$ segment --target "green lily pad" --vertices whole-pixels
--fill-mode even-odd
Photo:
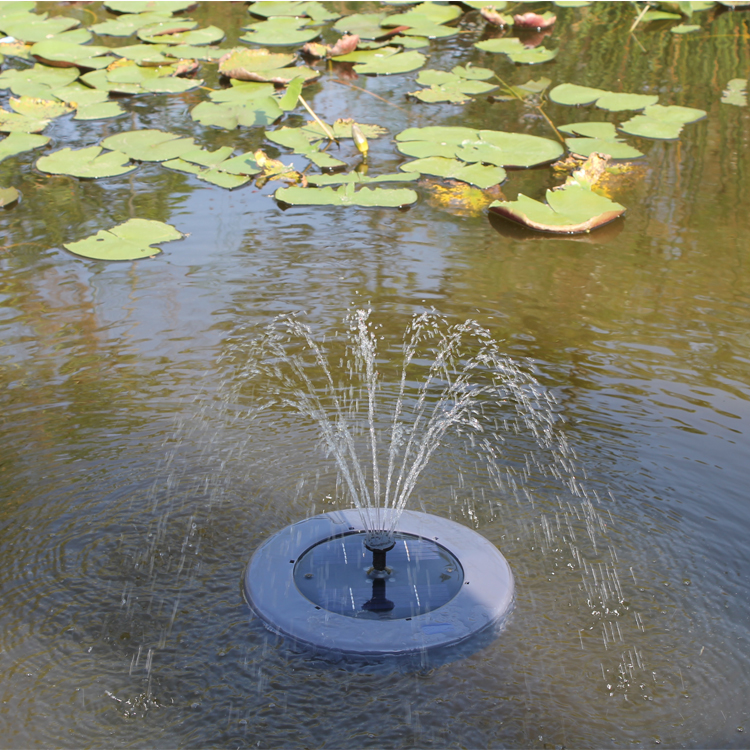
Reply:
[[[119,151],[136,161],[159,162],[179,157],[185,153],[195,149],[193,138],[182,138],[174,134],[153,129],[129,131],[108,137],[101,142],[103,146],[114,151]]]
[[[263,97],[271,97],[275,91],[275,86],[271,83],[249,82],[233,80],[231,88],[214,90],[209,93],[209,97],[213,102],[220,103],[247,103],[251,100]]]
[[[217,103],[205,101],[200,103],[191,110],[191,118],[204,125],[220,127],[229,130],[233,130],[240,126],[249,127],[258,127],[270,125],[283,115],[283,111],[274,97],[267,96],[252,99],[246,102],[233,102]]]
[[[480,50],[492,53],[506,54],[513,63],[522,64],[540,64],[553,60],[557,55],[557,50],[550,50],[543,47],[528,48],[524,46],[520,39],[513,37],[507,37],[499,39],[491,39],[479,42],[474,45]]]
[[[0,186],[0,207],[6,207],[18,201],[20,197],[19,191],[13,187],[4,188]]]
[[[167,46],[163,53],[173,58],[184,59],[192,59],[204,61],[217,62],[221,57],[227,53],[226,49],[208,46],[197,46],[185,44],[177,44],[179,45]]]
[[[123,110],[117,102],[107,102],[87,104],[78,106],[76,114],[73,119],[76,120],[91,120],[108,119],[125,114],[125,110]]]
[[[0,89],[9,89],[18,96],[30,96],[40,98],[53,98],[53,90],[69,85],[79,77],[79,72],[77,68],[56,68],[36,63],[33,68],[24,70],[8,69],[0,73]]]
[[[384,75],[389,75],[410,72],[423,66],[426,60],[425,56],[419,52],[415,51],[409,51],[400,53],[385,58],[367,63],[355,65],[355,71],[359,74]]]
[[[160,44],[137,44],[114,48],[110,51],[119,57],[131,60],[137,64],[142,65],[159,65],[172,63],[174,61],[164,54],[165,50],[170,49],[168,45]]]
[[[457,66],[450,72],[433,70],[429,69],[421,71],[417,78],[417,83],[431,88],[409,93],[409,95],[422,101],[430,103],[447,101],[458,103],[470,99],[472,95],[480,95],[497,89],[499,85],[485,81],[494,76],[493,71],[483,68]]]
[[[610,111],[625,111],[630,110],[637,111],[656,104],[658,101],[658,95],[649,95],[625,93],[606,92],[596,100],[596,107]]]
[[[564,83],[555,87],[550,91],[549,96],[550,100],[557,104],[573,106],[591,104],[607,92],[597,88],[582,86],[575,84]]]
[[[115,60],[109,53],[109,48],[101,46],[88,46],[63,42],[56,39],[48,39],[34,44],[30,51],[31,55],[44,62],[57,65],[64,65],[90,69],[98,69],[105,68]]]
[[[134,170],[137,165],[131,164],[127,155],[117,151],[111,151],[102,153],[103,149],[99,145],[76,150],[69,148],[63,148],[37,160],[36,167],[40,170],[47,173],[93,179],[121,175]]]
[[[256,49],[236,48],[226,53],[219,61],[219,72],[230,78],[245,81],[253,81],[268,82],[286,85],[296,77],[301,77],[306,81],[319,77],[320,73],[303,66],[295,66],[289,67],[297,58],[292,54],[272,53],[264,48]]]
[[[68,104],[72,107],[78,108],[95,104],[100,104],[108,101],[108,92],[87,87],[76,81],[69,85],[54,90],[54,96],[58,99]]]
[[[671,33],[676,34],[684,34],[696,32],[701,30],[701,26],[693,24],[679,24],[674,26],[669,29]]]
[[[247,165],[245,172],[240,174],[227,172],[222,169],[223,163],[227,161],[234,149],[230,147],[223,147],[214,152],[210,152],[199,149],[186,153],[180,158],[163,162],[161,166],[179,171],[193,174],[203,181],[228,189],[234,189],[248,183],[253,175],[262,171],[252,159],[254,166]],[[253,158],[251,154],[244,154],[244,158]]]
[[[28,43],[35,43],[62,33],[79,25],[79,21],[72,18],[58,16],[47,19],[46,15],[25,14],[25,17],[10,17],[3,20],[2,29],[6,35]]]
[[[681,18],[680,14],[657,10],[648,10],[640,20],[645,23],[653,21],[670,20],[680,20]]]
[[[330,174],[315,174],[307,176],[308,183],[317,186],[324,186],[353,183],[354,184],[371,184],[393,182],[410,182],[418,180],[421,175],[417,172],[405,172],[384,174],[372,177],[356,172],[346,172],[348,173]]]
[[[95,89],[105,92],[133,95],[145,93],[143,87],[138,83],[120,83],[109,81],[108,71],[104,70],[97,71],[92,71],[81,76],[81,80]]]
[[[7,42],[0,41],[0,58],[3,56],[20,58],[21,59],[29,59],[30,55],[29,51],[30,47],[19,41]]]
[[[388,45],[370,49],[358,49],[352,52],[345,54],[336,56],[332,58],[337,62],[367,63],[380,60],[397,54],[401,51],[399,47]]]
[[[271,46],[287,46],[303,44],[312,40],[320,35],[320,29],[308,26],[308,19],[284,16],[279,16],[245,27],[247,33],[239,39],[249,43]]]
[[[405,12],[388,16],[384,20],[380,25],[389,27],[400,26],[408,26],[421,25],[426,20],[434,24],[440,24],[447,23],[461,16],[462,12],[457,6],[448,4],[441,4],[430,2],[424,2]]]
[[[333,133],[334,137],[338,140],[353,138],[352,126],[356,125],[364,136],[368,139],[376,139],[388,132],[386,128],[378,125],[360,123],[351,118],[339,118],[331,125],[327,125],[328,130]],[[309,121],[301,129],[310,140],[314,141],[328,138],[328,136],[317,122],[313,121]]]
[[[387,32],[381,27],[381,23],[386,17],[386,13],[356,13],[351,15],[345,16],[337,21],[333,27],[337,31],[355,34],[364,40],[371,39],[377,39]]]
[[[11,98],[9,103],[12,109],[19,114],[33,119],[42,120],[49,120],[54,119],[70,112],[73,109],[60,101],[41,99],[23,96],[18,99]]]
[[[606,122],[583,122],[558,126],[559,130],[564,133],[583,137],[566,139],[566,145],[571,152],[581,156],[587,157],[596,152],[608,155],[614,159],[634,159],[642,157],[643,153],[622,141],[618,136],[614,124]]]
[[[163,21],[169,20],[171,15],[169,12],[156,10],[139,13],[129,12],[114,19],[95,24],[90,27],[93,32],[101,36],[127,37],[133,34],[142,28]]]
[[[721,102],[723,103],[742,107],[747,106],[747,79],[733,79],[728,82],[726,90],[722,93]]]
[[[49,137],[39,135],[17,132],[13,132],[4,139],[0,141],[0,161],[9,157],[44,146],[51,141]]]
[[[138,29],[136,35],[144,42],[172,45],[194,45],[198,46],[214,44],[224,38],[224,32],[219,27],[211,26],[200,29],[196,29],[197,22],[187,19],[183,21],[176,19],[170,21],[158,22]]]
[[[150,12],[157,12],[163,14],[179,13],[192,8],[197,4],[196,0],[183,1],[175,0],[127,0],[123,1],[103,2],[104,6],[115,13],[131,14]]]
[[[327,21],[339,18],[340,14],[330,12],[319,2],[303,2],[268,0],[261,2],[256,2],[250,8],[250,12],[257,16],[265,17],[286,16],[307,16],[317,22]]]
[[[623,132],[633,135],[652,139],[671,140],[677,139],[684,125],[702,119],[706,116],[706,112],[700,109],[677,106],[667,106],[655,105],[646,108],[642,115],[638,115],[622,123],[618,128]]]
[[[181,239],[185,235],[172,226],[162,222],[135,218],[127,221],[108,230],[101,230],[95,234],[81,241],[63,244],[64,248],[77,255],[98,260],[134,260],[152,256],[162,251],[153,245]]]
[[[415,203],[418,198],[416,191],[406,188],[395,189],[375,188],[365,188],[355,191],[354,184],[346,184],[337,189],[331,187],[315,188],[304,188],[295,186],[278,189],[274,195],[276,199],[290,205],[298,205],[319,206],[323,205],[346,206],[375,207],[401,207]]]
[[[0,109],[0,132],[17,133],[37,133],[43,131],[51,120],[33,118],[14,112],[10,112],[4,109]]]
[[[504,0],[500,0],[499,2],[495,2],[495,0],[463,0],[463,4],[473,9],[477,9],[478,10],[484,7],[489,7],[499,11],[504,10],[509,3]]]
[[[507,178],[507,173],[502,167],[492,166],[487,166],[477,163],[467,164],[462,161],[441,157],[430,157],[409,162],[399,167],[406,172],[416,172],[449,179],[459,180],[484,189],[503,182]]]
[[[540,203],[520,193],[516,201],[493,201],[488,210],[505,218],[535,230],[545,232],[570,234],[587,232],[612,221],[622,215],[626,209],[621,205],[578,185],[573,184],[554,191],[550,190],[546,192],[547,203]]]

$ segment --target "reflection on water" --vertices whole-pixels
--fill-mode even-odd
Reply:
[[[629,207],[627,219],[582,241],[517,235],[480,215],[455,216],[425,199],[408,211],[280,208],[253,187],[228,194],[154,165],[101,183],[40,175],[28,153],[0,163],[0,184],[16,184],[25,200],[0,216],[0,296],[2,621],[0,647],[3,742],[8,746],[430,747],[683,745],[693,747],[745,747],[748,730],[750,556],[743,532],[750,520],[745,488],[750,390],[748,246],[748,110],[718,103],[725,82],[748,71],[747,13],[716,13],[705,35],[674,35],[655,24],[628,36],[633,10],[626,4],[558,11],[559,57],[540,72],[470,50],[474,34],[431,43],[430,67],[447,69],[470,58],[518,84],[538,75],[604,88],[658,92],[665,102],[706,108],[709,118],[686,129],[678,142],[646,143],[643,178],[624,186],[615,199]],[[518,603],[503,638],[465,659],[411,671],[374,665],[353,671],[292,650],[251,619],[240,593],[241,572],[257,544],[288,523],[338,505],[335,474],[318,451],[316,430],[280,409],[270,424],[249,430],[222,398],[235,385],[218,364],[244,332],[280,313],[304,309],[314,330],[334,335],[348,307],[370,303],[383,327],[382,352],[396,345],[411,314],[432,305],[457,321],[471,316],[489,328],[512,356],[533,358],[537,378],[557,396],[566,434],[607,524],[604,545],[587,546],[585,525],[545,477],[528,476],[528,495],[501,496],[459,449],[436,456],[411,504],[475,527],[501,548],[514,570]],[[193,135],[206,147],[256,148],[262,137],[252,129],[229,132],[193,126],[184,116],[199,94],[124,101],[129,118],[91,123],[54,122],[49,132],[61,145],[82,146],[136,125]],[[414,75],[354,82],[400,104],[388,125],[485,124],[546,136],[545,123],[514,103],[424,106],[404,99]],[[74,259],[61,245],[132,216],[166,220],[191,235],[151,261],[108,265]],[[331,75],[309,89],[309,100],[324,119],[354,110],[363,122],[384,122],[379,100],[335,83]],[[549,171],[513,172],[503,190],[508,197],[548,186]],[[386,139],[372,143],[372,159],[389,171],[402,162]],[[523,475],[526,436],[507,435],[508,464]],[[603,118],[600,113],[549,106],[554,121]],[[245,8],[216,4],[223,28]]]

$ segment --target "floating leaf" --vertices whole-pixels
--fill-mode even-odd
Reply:
[[[583,136],[582,138],[566,138],[566,145],[571,152],[582,156],[587,157],[594,153],[606,154],[614,159],[633,159],[642,157],[643,153],[623,142],[618,136],[614,124],[606,122],[584,122],[558,126],[560,132]]]
[[[320,29],[309,27],[307,19],[283,16],[278,17],[272,17],[267,20],[245,27],[248,33],[240,37],[240,41],[271,46],[285,46],[298,45],[310,41],[320,35]]]
[[[58,16],[47,18],[43,15],[25,14],[21,16],[6,17],[2,24],[2,28],[6,35],[28,43],[38,42],[60,34],[79,25],[76,19]]]
[[[213,44],[224,38],[224,31],[214,26],[198,29],[194,28],[198,23],[189,20],[183,21],[175,20],[170,22],[162,22],[143,27],[137,31],[137,36],[143,41],[151,43],[159,43],[169,45],[194,45],[199,46]]]
[[[555,87],[550,91],[549,96],[552,101],[558,104],[573,106],[578,105],[586,105],[594,103],[598,98],[606,93],[604,90],[574,84],[564,83]]]
[[[641,19],[644,23],[653,21],[668,20],[680,20],[680,14],[657,10],[648,10]]]
[[[162,222],[135,218],[127,221],[108,230],[102,230],[81,241],[64,244],[63,247],[74,254],[97,260],[134,260],[152,256],[162,251],[153,245],[180,239],[185,236],[172,226]]]
[[[440,102],[444,101],[459,102],[468,100],[471,95],[483,94],[498,89],[498,84],[487,83],[486,79],[494,76],[493,71],[483,68],[456,66],[451,72],[432,70],[422,70],[417,78],[417,83],[431,88],[409,93],[409,95],[426,102]]]
[[[235,48],[224,55],[219,62],[219,72],[230,78],[246,81],[257,81],[287,84],[296,77],[301,77],[307,81],[318,77],[320,73],[303,66],[286,67],[297,59],[293,54],[271,53],[265,48],[255,49]]]
[[[298,77],[291,81],[282,97],[278,101],[279,107],[285,111],[291,111],[297,108],[299,96],[301,92],[304,81],[302,77]]]
[[[339,55],[335,58],[336,62],[367,63],[380,60],[400,53],[400,48],[396,46],[382,46],[372,49],[358,49],[354,51]]]
[[[37,133],[43,131],[50,121],[45,119],[40,120],[35,118],[31,118],[14,112],[9,112],[4,109],[0,109],[0,132],[17,133]]]
[[[69,85],[79,77],[79,72],[77,68],[55,68],[39,64],[34,64],[33,68],[24,70],[8,69],[0,73],[0,89],[9,89],[18,96],[29,96],[41,98],[53,98],[53,90]]]
[[[41,61],[51,65],[60,66],[73,66],[90,69],[100,69],[105,67],[115,60],[108,54],[109,48],[101,46],[87,46],[60,41],[55,38],[38,42],[32,46],[30,51],[33,56]]]
[[[193,138],[182,138],[174,134],[153,129],[129,131],[108,137],[101,142],[103,146],[114,151],[119,151],[131,158],[139,161],[154,162],[159,162],[179,157],[185,153],[195,148]]]
[[[143,27],[169,19],[170,13],[166,11],[157,10],[139,13],[129,12],[116,18],[105,21],[91,26],[91,30],[100,36],[104,35],[120,37],[126,37],[131,35]]]
[[[102,102],[82,105],[78,107],[74,120],[90,120],[107,119],[119,116],[126,113],[117,102]]]
[[[722,93],[721,102],[723,103],[742,107],[747,106],[747,79],[733,79],[728,82],[726,90]]]
[[[707,113],[703,110],[678,106],[667,106],[655,105],[646,108],[643,113],[624,122],[619,126],[620,130],[629,134],[653,139],[672,140],[678,138],[684,125],[704,118]]]
[[[606,92],[596,100],[596,107],[610,111],[623,111],[630,110],[637,111],[656,104],[658,101],[658,95],[649,95],[626,93]]]
[[[352,183],[355,184],[369,184],[393,182],[409,182],[419,180],[420,174],[416,172],[405,172],[384,174],[373,177],[356,172],[346,172],[348,173],[330,174],[318,174],[308,175],[307,179],[309,184],[319,186],[323,186]]]
[[[670,32],[674,34],[684,34],[696,32],[701,30],[701,26],[693,24],[679,24],[670,28]]]
[[[457,6],[448,4],[441,4],[430,2],[424,2],[403,13],[387,16],[380,25],[389,27],[400,26],[412,26],[421,25],[427,22],[431,24],[441,24],[449,22],[459,17],[462,12]]]
[[[0,58],[4,55],[8,57],[16,57],[22,59],[28,59],[30,56],[30,47],[20,41],[14,41],[10,42],[0,40]]]
[[[414,51],[400,53],[378,60],[367,63],[355,65],[355,71],[359,74],[384,75],[389,75],[410,72],[419,68],[425,63],[426,57],[421,53]]]
[[[347,32],[358,35],[361,39],[376,39],[387,33],[385,29],[381,27],[381,23],[386,17],[386,13],[356,13],[351,15],[345,16],[335,23],[333,27],[336,31]]]
[[[36,167],[43,172],[93,179],[121,175],[136,169],[136,165],[130,163],[127,155],[117,151],[102,152],[102,147],[93,146],[76,150],[69,148],[63,148],[37,160]]]
[[[164,51],[164,54],[172,58],[201,60],[206,61],[217,62],[222,56],[226,54],[227,50],[222,48],[206,46],[197,46],[186,44],[177,44],[179,45],[167,46]]]
[[[261,171],[252,154],[244,154],[238,157],[229,158],[234,150],[230,147],[223,147],[214,152],[210,152],[198,149],[186,153],[180,158],[163,162],[162,166],[179,171],[193,174],[201,180],[228,189],[239,187],[250,181],[251,176]]]
[[[41,120],[49,120],[54,119],[70,112],[72,108],[62,102],[23,96],[18,99],[11,98],[9,103],[12,109],[19,114],[32,119]]]
[[[284,114],[275,97],[268,96],[254,98],[246,102],[234,102],[216,103],[203,101],[191,110],[191,118],[204,125],[221,127],[228,130],[232,130],[240,126],[251,127],[268,126]]]
[[[183,1],[173,0],[125,0],[119,2],[115,1],[109,2],[104,2],[104,6],[110,10],[116,13],[128,14],[133,13],[158,12],[164,14],[178,13],[193,8],[197,4],[196,0]]]
[[[610,222],[622,215],[626,210],[623,206],[578,185],[569,185],[557,190],[547,190],[546,195],[547,203],[540,203],[520,193],[516,201],[495,201],[489,206],[490,211],[510,220],[535,230],[545,232],[570,234],[586,232]]]
[[[441,157],[428,157],[430,158],[419,159],[401,165],[400,169],[409,172],[416,172],[441,177],[447,179],[453,179],[462,181],[484,189],[503,182],[507,176],[506,172],[502,167],[492,166],[486,166],[477,163],[467,164],[462,161]]]
[[[108,92],[90,88],[75,81],[70,85],[54,90],[54,96],[58,99],[76,108],[106,102],[108,98]]]
[[[254,3],[250,9],[253,14],[261,17],[282,16],[307,16],[318,22],[335,19],[341,14],[335,14],[328,11],[320,2],[302,2],[265,0],[260,3]]]
[[[549,50],[543,47],[529,48],[525,47],[521,41],[517,38],[509,38],[491,39],[479,42],[474,45],[481,50],[492,53],[506,54],[512,62],[519,64],[539,64],[553,60],[557,54],[557,50]]]
[[[231,88],[214,90],[209,94],[209,98],[216,103],[248,103],[250,100],[262,97],[271,97],[276,90],[274,85],[270,83],[250,82],[235,80],[233,79]]]
[[[39,135],[17,132],[13,132],[4,139],[0,141],[0,161],[23,152],[29,151],[46,145],[49,141],[49,137]]]
[[[20,197],[19,191],[13,187],[4,188],[0,187],[0,207],[6,207],[18,201]]]
[[[416,191],[407,188],[395,189],[371,188],[365,187],[355,192],[354,184],[346,184],[337,190],[331,187],[315,188],[290,187],[278,189],[274,195],[276,199],[290,205],[304,205],[315,206],[324,205],[347,206],[376,207],[401,207],[415,203],[418,198]]]
[[[172,62],[170,58],[163,54],[164,50],[170,49],[168,45],[160,44],[138,44],[121,47],[112,48],[112,53],[120,57],[128,59],[140,65],[157,65],[168,64]]]

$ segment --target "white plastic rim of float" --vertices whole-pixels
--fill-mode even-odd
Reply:
[[[361,655],[395,655],[448,646],[462,642],[491,626],[500,625],[512,609],[514,597],[513,575],[506,559],[490,541],[471,529],[448,519],[416,511],[403,511],[395,531],[435,541],[450,552],[461,564],[463,571],[463,584],[457,594],[440,608],[408,618],[396,619],[359,619],[335,613],[317,606],[300,592],[294,581],[295,563],[311,548],[332,538],[366,531],[358,510],[351,509],[327,513],[309,518],[282,529],[256,550],[245,571],[243,589],[249,605],[270,630],[304,644],[328,651]]]

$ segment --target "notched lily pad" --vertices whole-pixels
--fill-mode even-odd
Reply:
[[[707,115],[704,110],[673,105],[667,106],[656,105],[645,108],[642,115],[638,115],[622,123],[619,127],[621,131],[631,135],[654,139],[671,140],[677,139],[684,125],[702,119]]]
[[[279,105],[279,101],[272,96],[263,96],[241,101],[230,101],[218,103],[205,101],[199,104],[191,110],[191,117],[202,125],[219,127],[229,130],[242,126],[247,127],[263,127],[271,124],[285,113]]]
[[[304,188],[295,186],[278,189],[274,195],[276,199],[290,205],[296,205],[319,206],[323,205],[342,206],[378,207],[401,207],[413,204],[418,198],[416,191],[406,188],[396,189],[374,188],[363,188],[355,191],[355,185],[351,183],[336,189],[331,187],[315,188]]]
[[[114,19],[95,24],[90,27],[93,32],[101,36],[105,35],[109,36],[124,37],[130,36],[140,29],[147,26],[164,21],[168,21],[171,15],[168,11],[157,10],[153,11],[147,11],[140,13],[132,12],[128,12]]]
[[[8,187],[6,188],[0,187],[0,207],[7,207],[18,201],[21,195],[17,189],[13,187]]]
[[[519,64],[540,64],[553,60],[557,55],[557,50],[550,50],[540,46],[533,48],[524,46],[520,39],[513,37],[505,37],[507,38],[485,40],[477,43],[474,46],[483,51],[500,54],[506,54],[512,62]]]
[[[41,171],[52,174],[73,176],[81,178],[92,179],[121,175],[134,170],[137,166],[130,163],[129,158],[126,154],[116,151],[110,151],[102,153],[103,149],[99,145],[76,150],[69,148],[63,148],[37,160],[36,167]]]
[[[571,234],[587,232],[604,225],[623,215],[626,209],[621,205],[576,184],[571,184],[557,190],[547,190],[545,203],[538,202],[520,193],[516,201],[495,201],[489,206],[490,211],[512,221],[537,231],[561,234]]]
[[[446,179],[458,180],[485,189],[503,182],[508,175],[502,167],[484,165],[477,163],[468,164],[459,160],[441,157],[429,157],[409,162],[400,166],[403,171],[437,176]]]
[[[111,136],[102,141],[102,146],[115,151],[119,151],[131,158],[139,161],[154,162],[159,162],[179,157],[191,150],[195,149],[193,138],[183,138],[171,133],[153,129],[146,129],[126,132]]]
[[[127,221],[108,230],[102,230],[84,240],[64,244],[63,247],[76,255],[97,260],[134,260],[154,256],[162,251],[154,245],[184,238],[185,235],[172,226],[158,221],[140,219],[136,218]]]
[[[358,74],[381,75],[391,75],[404,73],[419,69],[424,65],[426,58],[422,53],[415,51],[410,51],[406,52],[402,52],[365,63],[355,65],[354,69]]]
[[[39,41],[31,47],[30,53],[37,59],[51,66],[64,67],[75,67],[87,69],[100,69],[108,66],[115,59],[109,54],[109,47],[74,44],[53,39]]]
[[[583,137],[566,138],[566,145],[571,152],[580,156],[587,157],[594,153],[605,154],[616,160],[641,158],[644,154],[628,144],[618,137],[614,124],[607,122],[583,122],[557,126],[562,133]]]
[[[49,143],[50,138],[45,136],[17,132],[13,132],[4,139],[0,141],[0,161],[24,152],[39,148]]]
[[[308,26],[309,20],[305,18],[300,18],[285,16],[271,17],[266,20],[244,27],[248,33],[242,36],[239,40],[250,43],[272,46],[286,46],[297,45],[309,42],[320,35],[320,28]]]
[[[430,88],[408,93],[413,97],[427,103],[444,102],[460,103],[469,100],[471,96],[488,93],[497,89],[499,84],[486,82],[495,75],[492,70],[476,67],[455,66],[451,72],[433,70],[429,69],[421,71],[417,78],[417,83]]]

